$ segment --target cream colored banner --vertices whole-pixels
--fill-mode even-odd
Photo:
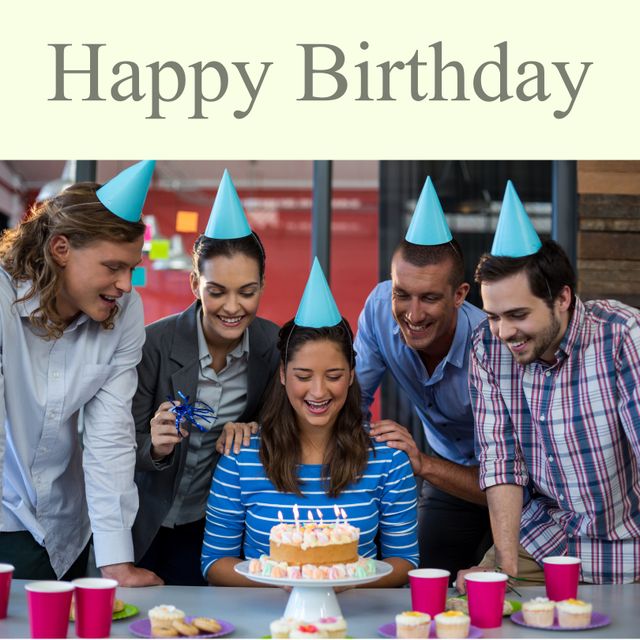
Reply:
[[[92,158],[253,159],[502,159],[640,159],[640,36],[640,4],[635,0],[615,0],[594,4],[576,0],[523,2],[513,0],[423,1],[324,0],[320,2],[247,0],[223,3],[214,0],[148,1],[43,0],[5,3],[2,8],[0,157],[14,159]]]

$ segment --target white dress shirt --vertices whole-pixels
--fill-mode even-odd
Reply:
[[[44,340],[29,321],[29,314],[40,305],[37,296],[25,302],[14,302],[30,289],[30,281],[15,286],[6,272],[0,269],[0,466],[2,505],[0,512],[0,531],[29,531],[37,542],[45,546],[57,576],[61,577],[79,556],[93,532],[97,566],[133,561],[131,529],[138,506],[138,497],[133,477],[135,462],[135,440],[131,401],[137,385],[136,366],[140,359],[145,333],[141,298],[135,291],[120,298],[113,329],[108,330],[82,313],[69,325],[58,340]]]

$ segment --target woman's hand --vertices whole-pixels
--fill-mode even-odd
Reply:
[[[176,446],[182,438],[178,434],[175,423],[177,417],[169,410],[176,404],[180,402],[164,402],[159,407],[154,416],[150,421],[151,443],[151,455],[152,459],[157,460],[161,459],[171,454]],[[183,438],[188,436],[188,431],[180,426],[180,432]]]
[[[251,435],[257,433],[259,425],[255,422],[245,423],[227,422],[224,426],[220,435],[216,443],[216,450],[222,454],[228,455],[233,447],[234,453],[239,453],[242,446],[249,446]]]

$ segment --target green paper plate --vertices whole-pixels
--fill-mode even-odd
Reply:
[[[511,605],[513,609],[513,613],[515,613],[521,610],[522,608],[522,604],[520,601],[514,600],[508,600],[508,601]]]
[[[125,603],[123,608],[120,612],[113,613],[112,620],[115,621],[132,617],[139,613],[139,609],[137,606]],[[71,614],[69,618],[71,622],[75,621]]]
[[[125,603],[123,610],[118,612],[114,613],[112,619],[115,621],[132,617],[139,613],[139,609],[137,606]]]
[[[512,609],[511,613],[503,613],[503,617],[512,615],[512,614],[517,612],[522,609],[522,604],[519,600],[506,599],[505,601],[511,605]],[[458,598],[467,600],[467,594],[462,595],[452,596]]]

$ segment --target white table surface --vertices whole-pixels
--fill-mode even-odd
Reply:
[[[232,622],[237,629],[228,638],[258,638],[269,633],[269,623],[283,614],[289,594],[279,588],[165,587],[119,588],[116,596],[141,608],[138,617],[113,622],[111,637],[118,638],[135,637],[127,630],[130,622],[145,617],[148,609],[160,604],[172,604],[189,614],[221,618]],[[567,631],[559,632],[536,630],[515,625],[506,617],[501,628],[483,630],[486,638],[556,638],[560,640],[572,638],[640,638],[640,583],[631,585],[580,586],[579,597],[592,603],[594,610],[609,615],[612,621],[609,626],[594,630],[574,632]],[[361,588],[345,591],[337,596],[348,625],[348,635],[357,638],[378,638],[377,627],[394,620],[395,614],[411,608],[409,589],[374,589]],[[29,638],[29,628],[25,589],[26,581],[13,580],[7,620],[0,620],[0,638]],[[525,599],[544,595],[544,587],[519,588]],[[70,622],[69,637],[74,637],[74,625]]]

